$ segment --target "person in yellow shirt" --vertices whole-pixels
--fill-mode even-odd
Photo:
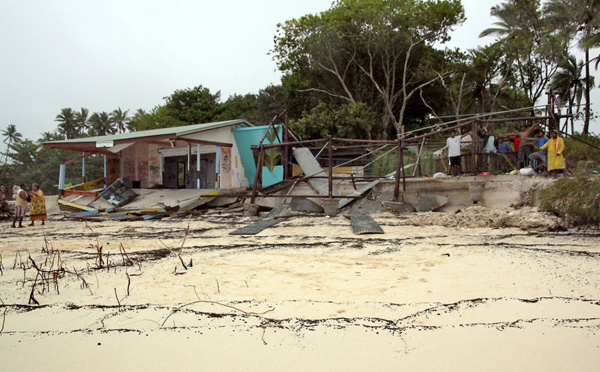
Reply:
[[[30,213],[30,218],[31,222],[29,226],[34,226],[34,222],[37,220],[41,220],[41,224],[45,226],[45,221],[47,218],[47,214],[44,194],[40,188],[39,184],[35,183],[32,186],[32,191],[28,194],[31,196]]]
[[[548,165],[547,167],[549,172],[553,174],[553,171],[562,170],[565,177],[567,176],[566,168],[564,158],[564,151],[565,147],[563,139],[558,136],[558,130],[551,130],[551,138],[546,144],[539,148],[541,150],[548,149]]]

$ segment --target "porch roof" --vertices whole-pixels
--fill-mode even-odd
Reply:
[[[156,143],[156,141],[166,141],[165,144],[169,141],[182,140],[188,140],[185,136],[229,126],[242,127],[250,127],[254,125],[243,119],[233,120],[209,123],[197,124],[177,127],[163,128],[143,131],[131,132],[102,136],[88,137],[57,141],[44,142],[44,147],[57,148],[73,151],[82,152],[89,152],[101,154],[114,155],[109,149],[120,145],[134,143]],[[232,146],[230,144],[220,144],[213,142],[206,142],[211,144]],[[194,143],[201,143],[201,140],[194,140]]]

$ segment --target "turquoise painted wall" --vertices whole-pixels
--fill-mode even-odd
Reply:
[[[258,126],[260,127],[236,128],[232,129],[233,134],[240,154],[241,159],[249,184],[253,185],[256,174],[256,165],[252,151],[250,147],[254,145],[259,145],[260,140],[262,139],[268,126]],[[278,165],[274,170],[274,174],[269,172],[263,174],[263,187],[265,187],[283,180],[283,172],[277,169]],[[279,138],[274,141],[274,143],[281,143],[280,139],[282,139],[282,125],[276,125],[277,131]],[[266,138],[263,144],[271,144]]]

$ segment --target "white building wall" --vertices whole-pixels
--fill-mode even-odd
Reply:
[[[232,131],[232,127],[224,127],[208,131],[196,133],[196,134],[185,136],[185,138],[208,141],[227,143],[233,144],[231,148],[222,147],[220,154],[220,173],[222,176],[229,175],[226,177],[221,177],[219,186],[224,189],[233,188],[243,188],[249,186],[245,172],[241,163],[241,158]],[[216,147],[209,145],[201,145],[201,153],[204,153],[204,147]]]

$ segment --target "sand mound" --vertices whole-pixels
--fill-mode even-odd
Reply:
[[[497,228],[502,227],[517,227],[529,231],[556,231],[560,224],[560,219],[550,214],[541,212],[536,208],[531,207],[519,209],[491,209],[479,206],[476,206],[454,212],[443,213],[433,212],[420,213],[413,216],[404,221],[406,225],[425,226],[436,225],[448,227],[478,228],[489,227]]]

